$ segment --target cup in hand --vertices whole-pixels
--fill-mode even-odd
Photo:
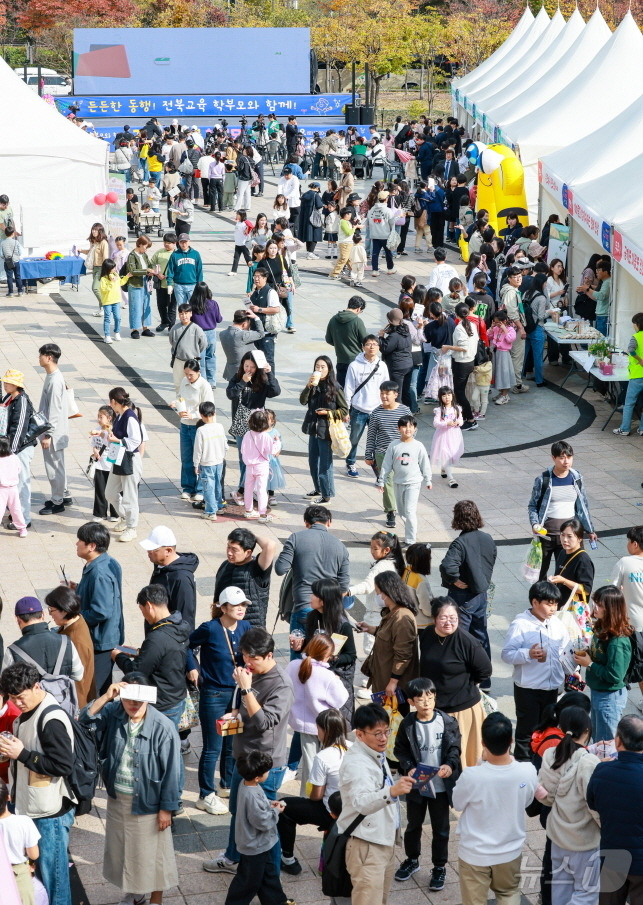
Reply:
[[[290,632],[289,638],[291,645],[292,649],[297,651],[301,650],[305,636],[304,632],[300,629],[295,629]]]
[[[321,372],[317,370],[314,370],[311,376],[311,385],[314,386],[318,386],[321,378]]]

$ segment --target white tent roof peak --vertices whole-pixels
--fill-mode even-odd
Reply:
[[[497,50],[477,67],[459,79],[453,79],[454,87],[463,90],[475,81],[483,74],[492,70],[505,55],[522,40],[524,36],[529,30],[534,21],[534,17],[528,4],[527,4],[520,19],[509,36]]]

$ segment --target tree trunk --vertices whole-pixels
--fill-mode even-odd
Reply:
[[[404,91],[405,97],[408,97],[408,70],[405,70]]]
[[[326,93],[330,93],[331,87],[330,83],[331,73],[331,61],[327,59],[326,61],[325,81],[326,89]]]
[[[422,100],[424,99],[424,80],[425,70],[424,65],[425,64],[421,63],[420,70],[420,80],[419,99]]]
[[[371,73],[371,82],[370,103],[374,110],[374,122],[376,122],[379,98],[380,86],[380,82],[382,78],[382,75],[376,77]]]

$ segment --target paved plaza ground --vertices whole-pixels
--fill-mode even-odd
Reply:
[[[149,434],[140,497],[139,540],[157,524],[169,525],[178,537],[178,550],[197,553],[198,622],[208,619],[216,571],[225,554],[225,537],[238,523],[228,518],[206,524],[187,502],[180,501],[178,419],[167,404],[173,397],[167,334],[136,341],[129,339],[125,309],[121,344],[105,345],[88,277],[82,279],[79,293],[67,290],[0,300],[0,367],[23,370],[29,395],[37,404],[45,372],[38,368],[37,348],[46,341],[58,341],[63,351],[61,366],[69,385],[74,388],[83,417],[71,421],[67,471],[74,503],[60,518],[35,516],[27,539],[1,529],[0,593],[5,605],[0,627],[6,643],[17,637],[12,604],[22,595],[43,596],[59,582],[61,564],[70,579],[78,580],[82,565],[75,555],[75,530],[92,516],[93,489],[84,473],[89,457],[88,433],[111,387],[123,384],[141,407]],[[508,622],[526,606],[526,583],[520,576],[530,534],[526,508],[534,478],[550,464],[549,447],[553,439],[567,438],[575,449],[575,466],[582,472],[599,538],[598,550],[590,552],[596,564],[596,587],[607,581],[616,558],[625,553],[625,530],[641,521],[641,439],[614,437],[619,415],[601,432],[610,409],[601,396],[590,390],[578,407],[575,401],[585,381],[573,376],[562,391],[558,387],[567,371],[546,366],[547,387],[512,397],[509,406],[491,406],[479,430],[465,434],[465,456],[455,470],[460,487],[451,491],[437,475],[431,493],[421,493],[418,538],[433,544],[433,591],[440,593],[438,563],[454,533],[450,527],[453,504],[459,499],[475,499],[499,548],[490,629],[494,663],[492,693],[505,713],[513,715],[510,669],[500,662],[500,650]],[[425,251],[413,253],[413,233],[409,233],[408,256],[397,259],[398,274],[373,280],[367,272],[362,291],[327,279],[330,262],[298,256],[303,283],[295,298],[296,335],[281,334],[276,347],[276,373],[283,392],[274,402],[284,449],[281,458],[288,486],[279,493],[274,522],[257,528],[282,543],[291,531],[303,528],[304,494],[311,489],[299,398],[317,355],[331,352],[323,339],[327,320],[358,290],[368,301],[363,320],[374,332],[384,326],[386,310],[396,303],[401,275],[409,272],[423,283],[434,265]],[[185,816],[177,818],[174,837],[181,884],[163,899],[170,905],[209,905],[223,901],[231,875],[203,873],[200,863],[225,847],[228,820],[195,810],[200,733],[195,730],[186,764]],[[336,461],[336,496],[331,505],[334,531],[349,547],[352,579],[363,579],[369,565],[368,539],[385,525],[371,470],[361,466],[359,480],[347,477],[344,462]],[[225,327],[244,298],[246,272],[228,278],[232,255],[232,214],[212,215],[198,209],[191,239],[204,258],[205,277],[222,309]],[[119,901],[119,891],[103,881],[104,793],[100,793],[93,813],[79,819],[71,834],[71,850],[89,905],[110,905]],[[126,643],[139,646],[143,635],[135,594],[150,578],[151,566],[137,542],[112,545],[110,551],[123,565]],[[444,892],[428,894],[430,833],[425,834],[423,868],[405,884],[395,883],[388,902],[394,905],[421,902],[459,903],[455,833],[450,842],[451,860]],[[319,836],[314,827],[299,831],[297,854],[305,868],[300,878],[283,877],[287,893],[301,903],[324,901],[318,876]],[[524,901],[535,902],[544,832],[536,820],[530,820],[525,860]],[[33,513],[37,512],[49,492],[40,450],[33,459]],[[220,351],[215,398],[223,424],[229,425],[229,410],[222,373],[224,360]],[[277,181],[268,176],[265,197],[253,199],[252,214],[271,211]],[[433,407],[421,407],[419,438],[431,445]],[[234,489],[238,471],[236,449],[228,449],[227,491]],[[275,633],[280,654],[287,657],[287,626],[280,622]],[[279,580],[273,576],[268,628],[274,623]],[[637,709],[639,690],[631,693],[628,710]],[[291,782],[283,790],[297,795],[298,784]],[[453,250],[449,262],[463,269]],[[356,184],[361,195],[366,183]]]

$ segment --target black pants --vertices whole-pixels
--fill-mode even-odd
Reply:
[[[547,337],[547,358],[550,363],[558,361],[559,357],[562,357],[563,364],[569,364],[571,360],[569,352],[569,347],[565,345],[561,345],[555,341],[549,334]]]
[[[192,174],[184,176],[185,190],[189,198],[199,199],[200,195],[199,190],[199,180]]]
[[[344,388],[349,363],[341,363],[337,362],[336,367],[336,376],[337,382],[342,389]]]
[[[541,895],[541,905],[552,905],[552,893],[551,889],[553,869],[551,851],[551,841],[547,836],[543,855],[541,869],[540,885]]]
[[[396,382],[400,389],[399,400],[405,405],[411,408],[410,388],[411,384],[412,370],[405,373],[389,370],[389,379]]]
[[[297,234],[297,227],[300,211],[300,207],[292,208],[291,206],[290,210],[289,219],[291,231],[293,232],[293,236]]]
[[[452,367],[454,387],[454,392],[456,401],[461,408],[463,417],[465,422],[471,421],[473,417],[471,407],[466,395],[466,388],[469,376],[473,370],[474,366],[474,362],[462,362],[452,361]]]
[[[550,563],[553,557],[555,563],[557,555],[562,549],[559,534],[549,534],[545,536],[541,536],[542,560],[541,568],[539,578],[540,581],[546,580]]]
[[[407,235],[409,230],[411,219],[410,217],[406,217],[405,222],[402,224],[400,234],[400,244],[398,245],[397,254],[401,254],[404,252],[406,243]]]
[[[201,176],[201,183],[203,196],[204,206],[211,206],[210,197],[210,182],[209,178]]]
[[[404,845],[406,857],[418,860],[421,853],[421,839],[423,826],[428,808],[432,832],[431,850],[433,867],[445,867],[448,860],[449,824],[449,809],[448,796],[446,792],[438,792],[435,798],[424,797],[416,793],[409,794],[406,799],[407,815],[407,825],[404,835]]]
[[[306,251],[309,253],[314,253],[317,242],[313,241],[314,242],[306,242]]]
[[[431,242],[434,249],[443,246],[444,242],[444,236],[445,216],[443,212],[431,212],[430,215],[429,223],[431,235]]]
[[[95,684],[98,696],[105,694],[112,682],[112,677],[113,663],[111,657],[111,650],[94,651],[94,676]]]
[[[209,204],[212,211],[216,209],[223,211],[223,180],[218,178],[209,179]]]
[[[180,219],[176,219],[175,224],[175,230],[178,238],[182,234],[190,235],[191,224],[185,221]]]
[[[259,178],[259,185],[254,188],[251,188],[251,195],[263,195],[264,189],[264,164],[263,160],[255,162],[256,171]]]
[[[601,871],[601,890],[599,894],[599,905],[626,905],[626,901],[633,905],[643,905],[643,875],[625,875],[624,871],[618,872],[608,869],[604,865]],[[602,892],[603,888],[609,891]]]
[[[106,518],[108,514],[108,505],[105,496],[105,490],[109,472],[96,469],[94,473],[94,486],[95,490],[94,499],[93,515],[97,517]],[[109,505],[109,515],[115,517],[119,516],[114,507]]]
[[[231,271],[236,274],[239,262],[241,256],[243,256],[245,261],[248,265],[251,263],[251,257],[248,249],[246,245],[239,246],[235,245],[233,260]]]
[[[225,905],[248,905],[256,895],[262,905],[286,905],[286,896],[281,885],[280,878],[273,860],[272,850],[255,855],[249,855],[241,854],[236,873],[229,888],[225,901]]]
[[[283,855],[288,858],[293,856],[296,837],[296,826],[301,825],[314,825],[325,831],[331,827],[333,819],[322,801],[312,801],[308,798],[298,797],[287,797],[282,800],[286,806],[284,811],[279,815],[278,829]]]
[[[156,290],[157,307],[161,323],[166,324],[170,327],[174,325],[176,318],[176,303],[174,294],[169,294],[167,288],[159,287]]]
[[[514,756],[518,761],[532,761],[532,751],[530,745],[532,734],[541,720],[545,707],[556,702],[558,695],[558,689],[546,690],[525,688],[514,685],[514,697],[516,712],[516,722]],[[546,668],[546,663],[542,666]]]

